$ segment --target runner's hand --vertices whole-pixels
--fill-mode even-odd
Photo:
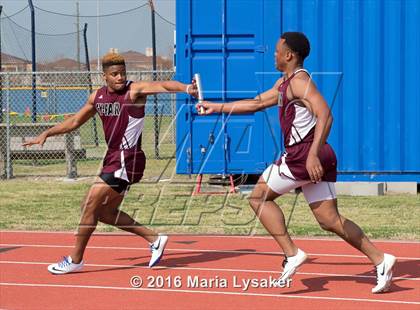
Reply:
[[[47,134],[45,133],[41,133],[40,135],[33,139],[26,142],[21,145],[24,146],[31,146],[35,144],[39,144],[39,145],[43,146],[47,138]]]
[[[207,101],[203,101],[200,103],[196,104],[196,109],[198,113],[202,115],[206,115],[214,113],[220,113],[220,111],[221,105],[219,104],[212,103]],[[204,112],[205,113],[201,113],[201,108],[203,108]]]
[[[198,90],[197,85],[195,79],[193,79],[191,85],[190,83],[187,87],[187,93],[192,96],[196,98],[198,98]]]
[[[318,155],[309,154],[306,163],[306,168],[309,174],[311,181],[314,183],[320,182],[322,179],[323,174],[324,176],[324,171],[319,159]]]

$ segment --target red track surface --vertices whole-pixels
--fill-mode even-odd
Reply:
[[[75,235],[68,233],[4,232],[0,233],[0,309],[114,309],[118,308],[133,309],[261,309],[287,307],[291,309],[420,309],[420,243],[408,242],[376,242],[380,248],[397,256],[398,261],[394,271],[395,280],[389,293],[375,295],[370,292],[376,281],[370,261],[341,240],[297,239],[297,244],[308,253],[310,257],[295,276],[289,288],[244,287],[243,280],[263,281],[270,278],[278,278],[282,257],[275,242],[271,238],[211,236],[172,236],[159,267],[152,269],[147,268],[149,257],[148,244],[137,236],[99,234],[92,237],[85,256],[86,266],[80,273],[57,276],[49,274],[46,267],[71,251]],[[140,288],[132,288],[129,280],[134,276],[142,277],[143,283]],[[208,287],[195,287],[189,280],[195,278],[206,283]]]

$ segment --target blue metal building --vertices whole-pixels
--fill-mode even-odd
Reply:
[[[284,31],[303,31],[311,41],[311,53],[304,63],[332,109],[334,122],[329,139],[337,154],[341,181],[420,181],[420,2],[415,0],[398,1],[390,0],[332,0],[328,1],[316,0],[178,0],[176,5],[177,41],[176,61],[177,65],[176,79],[189,83],[194,73],[201,73],[205,99],[221,102],[253,97],[271,87],[281,75],[274,69],[274,50],[277,39]],[[199,116],[194,109],[195,101],[183,95],[179,95],[177,105],[177,173],[186,174],[208,173],[213,174],[260,173],[279,156],[283,149],[276,107],[252,114]]]

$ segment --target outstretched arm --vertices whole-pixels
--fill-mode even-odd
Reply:
[[[281,82],[280,78],[273,87],[265,92],[257,96],[253,99],[246,99],[232,102],[228,103],[213,103],[205,101],[196,105],[196,107],[199,112],[201,107],[205,109],[203,114],[222,113],[229,113],[236,114],[253,113],[262,110],[266,108],[277,104],[278,96],[278,87]]]
[[[144,96],[161,93],[171,93],[184,92],[188,94],[197,97],[197,89],[194,79],[192,84],[186,84],[176,81],[156,81],[152,82],[142,81],[134,83],[131,87],[133,99],[135,99],[139,96]]]
[[[29,146],[37,144],[43,145],[48,137],[67,133],[72,131],[78,128],[82,125],[96,113],[96,111],[93,103],[96,93],[97,92],[93,92],[89,97],[87,101],[83,107],[75,114],[63,122],[58,124],[51,128],[43,132],[37,137],[23,144],[23,146]]]

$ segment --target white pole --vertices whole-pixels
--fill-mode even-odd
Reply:
[[[78,70],[81,71],[81,67],[80,50],[80,21],[79,14],[80,16],[79,7],[79,3],[77,0],[76,5],[76,16],[77,14],[76,20],[76,24],[77,42],[76,41],[77,49],[76,54],[77,56]]]
[[[100,26],[99,19],[99,11],[100,13],[99,6],[99,0],[97,0],[97,70],[95,71],[100,71],[100,50],[99,52],[100,46],[100,33],[99,24]]]

